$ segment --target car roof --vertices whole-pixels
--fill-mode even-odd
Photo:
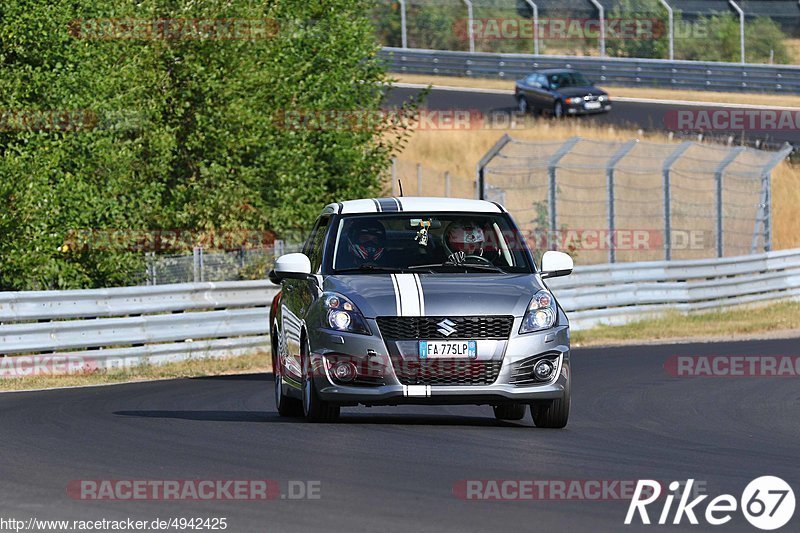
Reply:
[[[402,211],[432,213],[453,212],[496,213],[506,212],[504,208],[496,203],[484,200],[453,198],[429,197],[392,197],[388,198],[359,199],[329,204],[323,210],[322,214],[351,214],[385,212],[398,212]]]

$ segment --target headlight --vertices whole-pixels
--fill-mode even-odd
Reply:
[[[569,98],[566,100],[568,104],[583,104],[584,102],[584,98],[582,97],[571,97],[573,98]]]
[[[554,326],[557,318],[557,310],[555,302],[550,292],[543,289],[536,293],[530,302],[520,328],[520,333],[528,333],[548,329]]]
[[[323,327],[336,330],[369,335],[371,334],[367,326],[363,315],[351,301],[338,293],[327,292],[322,294],[322,301],[325,311],[323,319]]]

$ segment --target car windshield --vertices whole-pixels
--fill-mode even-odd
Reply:
[[[592,85],[585,77],[583,74],[576,72],[562,72],[564,73],[552,74],[548,76],[550,83],[553,88],[572,87],[584,87]]]
[[[424,213],[403,212],[352,216],[341,219],[335,230],[336,238],[333,255],[332,272],[339,273],[431,272],[436,273],[532,273],[526,246],[506,214],[479,214],[469,213],[428,215]]]

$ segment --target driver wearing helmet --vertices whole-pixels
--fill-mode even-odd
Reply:
[[[471,221],[462,221],[453,221],[447,228],[445,234],[445,243],[450,253],[448,261],[454,264],[458,264],[462,263],[470,256],[477,256],[482,257],[484,252],[485,236],[481,227]]]
[[[376,220],[364,219],[366,220],[356,220],[351,223],[347,232],[348,250],[356,266],[360,266],[366,264],[374,264],[384,257],[385,250],[386,234],[385,229],[381,222]]]

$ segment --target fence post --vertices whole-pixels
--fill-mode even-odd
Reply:
[[[553,244],[557,234],[557,166],[560,161],[581,139],[580,137],[572,137],[565,142],[548,161],[548,171],[549,175],[548,190],[548,201],[549,215],[550,235],[548,239],[551,248],[553,248]]]
[[[201,277],[200,251],[200,247],[193,247],[193,281],[196,283],[200,281]]]
[[[445,171],[444,178],[445,196],[446,198],[450,198],[451,194],[450,181],[450,175],[449,171]]]
[[[401,20],[401,45],[403,49],[408,49],[407,34],[407,21],[406,4],[405,0],[399,0]]]
[[[661,4],[665,7],[668,13],[669,49],[669,59],[674,61],[674,15],[673,10],[666,0],[660,0]]]
[[[724,228],[723,219],[724,215],[723,208],[723,179],[725,170],[738,156],[745,149],[742,147],[737,147],[727,154],[717,167],[715,171],[716,193],[716,230],[717,234],[716,239],[717,257],[723,257],[724,251],[724,243],[723,234]]]
[[[392,192],[392,196],[398,196],[398,191],[397,186],[398,188],[397,177],[397,161],[396,157],[391,157],[391,172]]]
[[[504,134],[498,141],[483,157],[479,162],[477,166],[476,179],[476,197],[479,199],[485,199],[485,192],[486,188],[485,179],[485,168],[512,139],[508,134]]]
[[[737,3],[736,1],[732,0],[728,0],[730,5],[736,10],[739,16],[740,24],[740,49],[741,63],[744,64],[746,63],[745,44],[745,16],[744,12]]]
[[[597,8],[599,16],[600,30],[600,37],[599,42],[600,56],[605,58],[606,54],[606,42],[605,14],[605,10],[602,4],[597,0],[590,0],[591,3]]]
[[[534,50],[535,55],[540,55],[539,34],[539,21],[538,6],[534,1],[530,0],[525,0],[532,9],[533,19],[533,28]]]
[[[462,0],[467,7],[468,13],[468,27],[469,45],[469,49],[470,53],[475,53],[475,38],[474,34],[473,11],[473,5],[471,0]]]
[[[664,210],[664,238],[665,260],[671,260],[671,204],[670,175],[671,167],[693,143],[689,141],[679,144],[676,150],[669,155],[665,160],[663,166],[663,188]]]
[[[772,247],[772,228],[771,219],[772,215],[771,202],[771,172],[776,166],[793,152],[794,148],[789,143],[785,143],[781,149],[776,152],[770,160],[764,167],[761,174],[762,184],[761,199],[757,219],[755,223],[751,248],[751,253],[754,253],[757,245],[759,223],[763,224],[764,251],[771,251]]]
[[[607,179],[608,207],[608,220],[610,239],[611,240],[608,252],[608,257],[609,263],[616,263],[616,244],[617,246],[615,231],[615,194],[614,187],[615,169],[620,160],[635,147],[639,140],[632,140],[624,144],[609,160],[606,167]]]

